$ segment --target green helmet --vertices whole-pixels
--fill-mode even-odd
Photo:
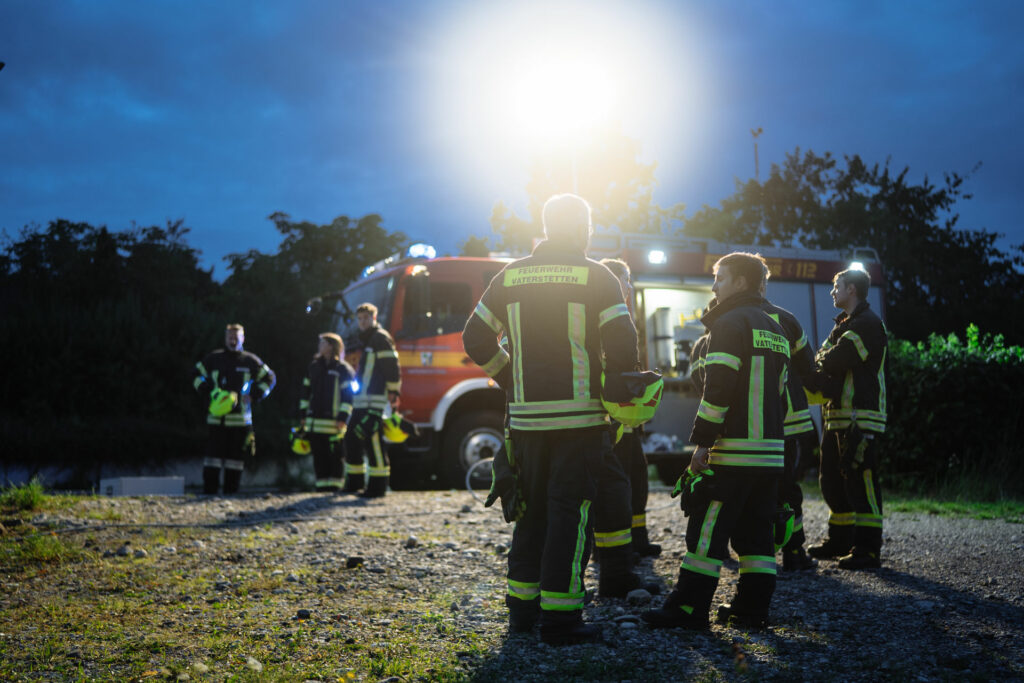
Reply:
[[[209,410],[210,414],[216,417],[222,417],[230,412],[237,403],[238,396],[236,392],[230,392],[220,388],[216,388],[211,392]]]
[[[636,386],[630,386],[637,394],[642,386],[642,393],[627,402],[609,402],[602,395],[602,404],[611,417],[625,426],[635,427],[645,423],[653,418],[660,403],[664,387],[664,381],[661,375],[654,373],[625,373],[638,376],[637,382],[633,382]],[[602,385],[605,378],[602,374]]]

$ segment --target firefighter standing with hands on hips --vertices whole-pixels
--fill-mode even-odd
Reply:
[[[528,257],[509,264],[493,279],[466,324],[462,337],[467,354],[507,392],[512,456],[526,509],[519,510],[508,557],[507,592],[511,632],[527,632],[539,620],[541,641],[554,645],[595,641],[601,638],[601,627],[582,622],[589,513],[599,491],[622,503],[622,524],[627,540],[630,520],[628,481],[614,455],[602,396],[610,401],[630,401],[622,373],[632,372],[638,362],[637,335],[617,279],[606,267],[584,256],[592,232],[590,206],[579,196],[564,194],[549,198],[542,210],[545,238]],[[497,341],[507,332],[508,351]],[[602,363],[606,377],[602,388]]]
[[[343,443],[348,421],[353,409],[353,396],[352,383],[356,373],[349,364],[343,360],[344,344],[340,336],[329,331],[319,335],[318,349],[304,379],[299,407],[301,415],[300,433],[307,436],[313,455],[316,490],[331,491],[341,489],[343,482]]]
[[[345,485],[343,491],[353,493],[365,488],[362,495],[369,498],[386,496],[389,481],[390,464],[388,455],[381,442],[381,431],[384,409],[390,404],[392,411],[397,411],[400,399],[401,375],[397,352],[391,335],[377,324],[377,307],[370,303],[363,303],[357,307],[358,338],[362,352],[356,377],[359,387],[353,398],[353,410],[345,441]],[[369,457],[368,480],[364,457]]]
[[[773,531],[778,481],[784,467],[784,395],[789,363],[789,344],[781,327],[762,310],[761,286],[766,271],[764,259],[758,255],[734,252],[719,259],[715,266],[714,292],[718,303],[701,319],[708,332],[703,370],[704,390],[689,440],[697,446],[687,471],[677,484],[688,519],[685,552],[676,585],[661,608],[643,613],[643,619],[653,628],[681,627],[691,629],[708,629],[710,607],[730,542],[740,558],[739,578],[734,599],[718,608],[718,622],[754,627],[766,624],[776,579]]]
[[[819,474],[822,495],[830,510],[827,540],[808,549],[810,556],[820,558],[839,558],[838,568],[851,570],[879,568],[882,539],[882,500],[878,477],[878,448],[875,437],[885,432],[886,410],[885,360],[887,353],[887,337],[884,325],[866,301],[871,277],[863,270],[848,269],[835,274],[831,293],[835,307],[842,309],[831,332],[816,356],[817,368],[812,389],[820,391],[827,400],[823,410],[824,427]]]
[[[203,470],[204,494],[217,494],[223,470],[223,493],[232,494],[238,492],[245,458],[255,455],[255,438],[252,422],[252,403],[266,397],[276,384],[276,375],[257,355],[243,350],[244,330],[241,324],[230,324],[226,326],[224,348],[213,351],[195,366],[194,387],[202,396],[210,398],[207,420],[209,434]]]

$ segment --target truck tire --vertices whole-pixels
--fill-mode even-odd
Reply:
[[[470,467],[480,460],[494,457],[504,446],[504,416],[497,411],[483,410],[467,413],[457,418],[446,431],[440,472],[443,484],[447,487],[461,489],[465,484],[465,477]],[[485,487],[489,485],[489,477],[480,480],[480,486]]]

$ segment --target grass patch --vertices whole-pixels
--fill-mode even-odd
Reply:
[[[9,486],[0,491],[0,508],[16,511],[35,511],[41,509],[48,496],[45,493],[42,482],[35,476],[31,481],[24,484]]]

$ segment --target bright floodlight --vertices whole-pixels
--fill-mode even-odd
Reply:
[[[667,256],[666,252],[659,250],[651,250],[648,254],[648,259],[649,263],[656,265],[662,265],[667,263]]]
[[[407,251],[407,256],[411,258],[419,258],[432,259],[436,257],[436,249],[431,245],[424,243],[415,243],[410,245]]]
[[[853,270],[866,271],[866,269],[863,263],[859,261],[852,261],[849,266],[849,269]]]

